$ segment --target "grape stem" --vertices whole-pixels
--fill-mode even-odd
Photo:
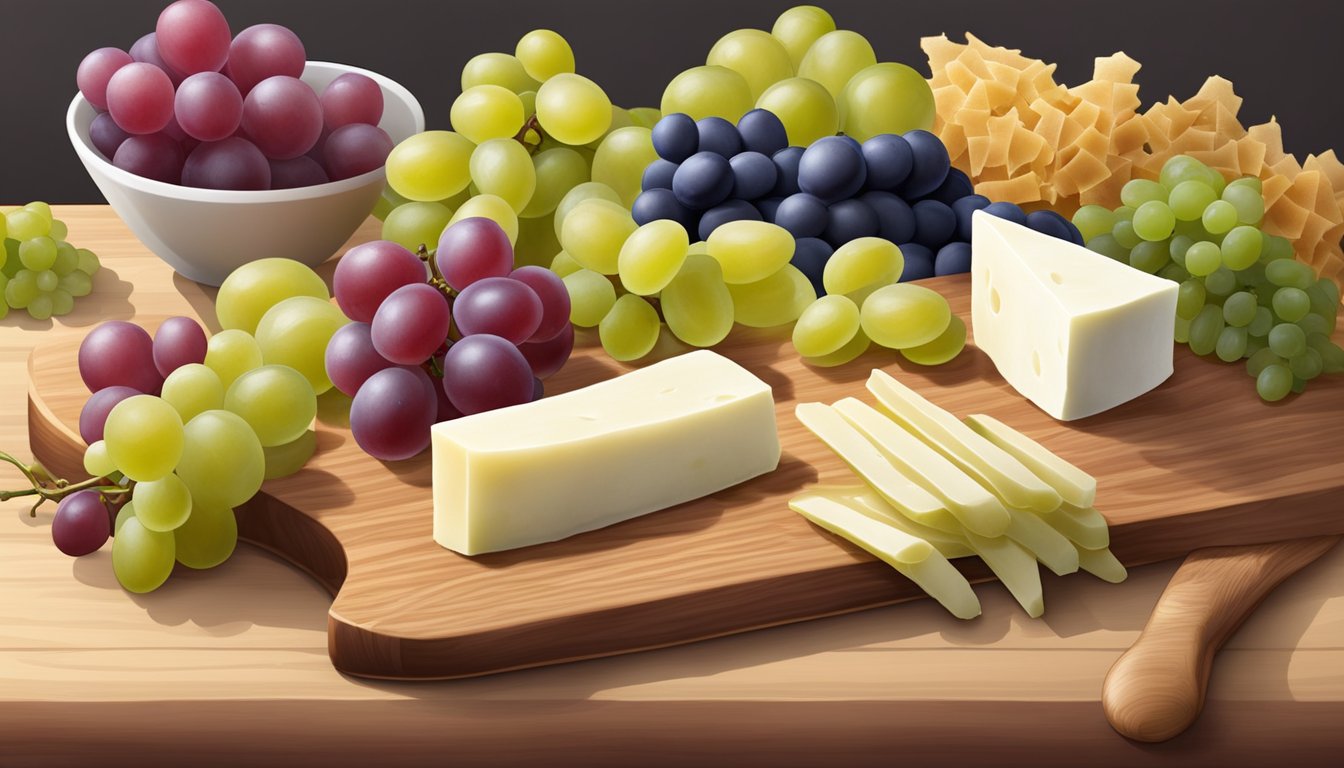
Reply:
[[[528,150],[529,154],[536,154],[545,138],[545,135],[535,114],[532,114],[519,132],[515,135],[514,139],[524,146]],[[527,139],[529,132],[535,132],[538,137],[537,143],[533,144],[528,142]]]
[[[77,483],[71,483],[64,479],[52,478],[43,466],[37,462],[29,466],[8,453],[0,450],[0,460],[16,466],[31,484],[31,488],[19,490],[0,490],[0,502],[23,496],[34,496],[38,497],[29,511],[30,517],[36,517],[38,508],[46,501],[58,502],[67,496],[80,491],[91,490],[98,492],[105,503],[112,497],[119,498],[131,492],[133,488],[106,484],[106,478],[88,478]]]

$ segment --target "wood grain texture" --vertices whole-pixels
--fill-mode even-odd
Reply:
[[[1103,686],[1102,703],[1109,722],[1121,735],[1143,742],[1163,742],[1181,733],[1196,720],[1203,708],[1214,657],[1237,628],[1280,583],[1333,548],[1340,541],[1340,536],[1321,536],[1255,546],[1212,548],[1197,551],[1187,558],[1164,591],[1141,636],[1110,670]]]
[[[778,471],[703,499],[559,542],[466,559],[433,543],[429,454],[396,465],[378,462],[361,453],[345,429],[322,427],[319,452],[301,474],[271,482],[239,512],[240,535],[296,563],[337,592],[329,616],[329,647],[335,667],[353,675],[397,679],[455,678],[654,648],[914,599],[922,594],[908,580],[856,548],[812,526],[786,508],[787,498],[816,482],[853,482],[850,470],[792,416],[795,403],[861,395],[869,370],[881,366],[953,414],[990,413],[1098,477],[1098,506],[1112,524],[1114,552],[1129,566],[1180,556],[1205,546],[1244,544],[1344,531],[1337,498],[1344,485],[1344,431],[1319,428],[1344,410],[1344,383],[1337,377],[1319,380],[1303,395],[1273,406],[1258,401],[1245,375],[1177,348],[1176,374],[1157,390],[1104,414],[1071,423],[1056,422],[1016,394],[973,345],[953,362],[933,369],[894,362],[890,351],[874,350],[840,369],[813,369],[800,362],[781,333],[738,328],[718,349],[773,386],[783,455]],[[32,415],[32,451],[57,472],[75,472],[83,450],[74,427],[86,393],[73,366],[77,342],[71,339],[35,348],[29,370]],[[546,384],[550,394],[567,391],[617,375],[624,369],[589,342]],[[969,314],[969,283],[965,275],[929,280],[964,318]],[[966,574],[976,581],[989,577],[979,561],[967,561]],[[1314,441],[1312,452],[1296,452],[1305,438]]]

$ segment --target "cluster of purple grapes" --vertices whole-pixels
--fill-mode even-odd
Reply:
[[[234,37],[222,12],[208,0],[178,0],[161,11],[155,31],[143,36],[127,51],[112,47],[97,48],[83,59],[75,77],[82,96],[99,111],[90,127],[90,138],[96,149],[124,171],[167,183],[214,189],[261,190],[307,186],[357,176],[382,166],[394,143],[377,125],[383,113],[383,93],[375,81],[359,73],[343,73],[318,93],[302,79],[307,55],[298,35],[282,26],[267,23],[248,27]]]
[[[747,112],[736,125],[715,116],[697,121],[682,113],[666,115],[654,126],[651,140],[659,157],[647,167],[631,214],[639,225],[659,218],[681,222],[693,239],[707,240],[714,228],[733,220],[765,220],[788,230],[797,241],[793,262],[823,296],[822,271],[833,250],[854,239],[876,235],[899,245],[905,259],[901,281],[967,272],[971,263],[970,214],[981,209],[1057,237],[1081,244],[1081,236],[1069,220],[1049,210],[1027,213],[1013,203],[995,203],[976,193],[968,175],[950,165],[949,152],[937,136],[924,130],[878,135],[862,143],[846,135],[823,137],[807,147],[789,146],[785,128],[777,116],[762,108]]]
[[[326,350],[326,370],[335,387],[352,398],[349,427],[364,452],[383,460],[403,460],[421,452],[429,445],[431,427],[435,422],[532,401],[542,396],[542,380],[561,369],[575,345],[569,294],[562,280],[547,268],[532,266],[514,267],[514,250],[504,230],[493,220],[470,216],[445,228],[430,263],[395,242],[380,240],[354,247],[341,258],[334,273],[333,294],[350,322],[333,335]]]

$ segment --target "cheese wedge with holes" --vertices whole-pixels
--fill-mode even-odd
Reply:
[[[981,212],[974,213],[972,228],[972,320],[975,345],[988,355],[1008,384],[1051,416],[1067,422],[1100,413],[1142,395],[1165,381],[1173,372],[1173,336],[1177,283],[1143,272],[1082,247]]]
[[[733,361],[703,349],[676,357],[576,391],[516,406],[439,423],[432,427],[434,538],[442,546],[465,555],[507,550],[561,539],[696,499],[775,470],[781,457],[771,387]]]

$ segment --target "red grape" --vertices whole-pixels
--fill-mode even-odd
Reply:
[[[130,135],[117,126],[114,119],[107,113],[100,113],[94,117],[89,129],[90,139],[96,149],[110,161],[114,156],[117,149]]]
[[[329,131],[345,125],[361,123],[372,125],[377,125],[382,115],[384,104],[383,94],[377,83],[367,76],[354,72],[343,74],[334,79],[323,91],[320,98],[323,110],[325,125]]]
[[[533,374],[531,367],[517,347],[503,338],[488,334],[478,334],[461,338],[450,347],[444,358],[444,374],[443,385],[452,405],[465,415],[469,415],[531,401],[534,393]]]
[[[273,160],[269,161],[271,172],[271,189],[287,189],[311,186],[327,183],[330,179],[323,167],[319,162],[306,155],[285,160]]]
[[[204,331],[195,320],[182,316],[175,316],[167,319],[160,325],[153,338],[152,346],[153,358],[157,371],[165,378],[173,371],[184,365],[203,362],[207,349],[207,339]]]
[[[407,365],[419,365],[432,356],[446,339],[451,323],[451,312],[445,297],[434,287],[426,283],[417,283],[400,287],[388,295],[376,312],[371,324],[371,336],[374,347],[383,357],[395,363]]]
[[[175,97],[175,118],[185,134],[201,141],[219,141],[232,135],[240,125],[242,113],[242,97],[233,82],[223,75],[216,72],[202,72],[187,77],[178,87]]]
[[[190,153],[183,168],[182,183],[188,186],[216,189],[249,190],[263,190],[271,188],[270,167],[266,158],[251,142],[235,136],[217,142],[203,143]]]
[[[459,418],[463,415],[451,402],[448,398],[447,394],[442,385],[443,383],[441,378],[430,378],[434,386],[437,402],[437,412],[436,423]],[[438,360],[441,368],[442,360],[442,356]]]
[[[445,228],[440,237],[436,254],[437,265],[446,282],[455,290],[460,291],[477,280],[489,277],[505,277],[512,271],[514,254],[507,235],[497,222],[483,217],[470,217],[458,221]]]
[[[86,55],[78,67],[76,77],[77,85],[81,93],[87,101],[100,111],[107,111],[107,102],[106,93],[109,80],[116,71],[126,64],[132,63],[133,59],[129,53],[115,47],[103,47],[95,50]]]
[[[379,240],[352,247],[337,263],[333,278],[333,293],[343,313],[352,320],[371,323],[378,308],[391,293],[402,286],[418,283],[425,283],[428,277],[426,265],[415,254],[393,241]]]
[[[109,79],[106,90],[108,110],[119,127],[131,134],[149,134],[161,131],[173,116],[174,89],[172,83],[163,71],[149,63],[133,62],[122,66]]]
[[[536,331],[525,341],[536,342],[549,340],[561,333],[570,323],[571,304],[569,294],[562,279],[548,268],[532,265],[527,265],[514,270],[510,275],[512,279],[525,283],[533,290],[540,300],[543,308],[542,319]]]
[[[273,159],[287,159],[304,155],[316,144],[322,132],[323,122],[321,105],[312,88],[300,80],[287,76],[273,76],[262,81],[252,88],[243,102],[242,127],[246,134],[267,157]]]
[[[387,133],[373,125],[357,123],[342,126],[333,130],[324,143],[323,154],[326,168],[332,180],[337,180],[354,177],[382,167],[394,145]]]
[[[354,396],[350,409],[350,429],[356,443],[369,455],[384,461],[402,460],[417,455],[428,447],[430,440],[430,428],[437,418],[438,404],[428,374],[418,368],[394,367],[382,370],[369,377]]]
[[[52,521],[52,535],[54,543],[61,552],[73,557],[79,557],[94,552],[105,544],[111,532],[111,519],[107,509],[95,491],[85,490],[71,494],[60,501]]]
[[[157,35],[152,32],[141,37],[130,49],[129,53],[134,61],[152,64],[165,72],[174,86],[179,85],[184,76],[167,64],[160,55],[157,44]]]
[[[209,71],[218,72],[227,60],[231,39],[231,33],[226,19],[217,6],[207,0],[178,0],[162,10],[156,25],[156,41],[159,54],[167,64],[185,75]]]
[[[453,303],[453,316],[456,326],[462,335],[491,334],[501,337],[516,345],[526,341],[535,333],[542,319],[542,304],[536,293],[525,283],[505,277],[489,277],[474,282],[461,291]]]
[[[170,184],[180,184],[185,159],[180,144],[163,133],[131,136],[121,143],[112,158],[112,164],[116,167],[139,176]]]
[[[297,78],[301,76],[305,68],[306,54],[303,44],[296,34],[284,26],[268,23],[251,26],[238,33],[229,47],[226,72],[244,96],[257,84],[268,77],[282,75]]]
[[[118,385],[131,387],[141,393],[158,395],[163,381],[154,363],[151,338],[145,330],[134,324],[124,321],[106,321],[91,330],[82,341],[78,353],[78,367],[82,380],[91,392]]]
[[[101,389],[91,395],[82,408],[79,419],[79,429],[81,437],[87,446],[103,438],[106,419],[112,408],[123,400],[143,393],[130,387],[117,385]]]
[[[325,352],[325,363],[326,371],[334,386],[343,393],[353,396],[373,374],[395,365],[378,354],[372,343],[371,328],[368,323],[355,321],[344,325],[332,335]]]
[[[547,378],[560,370],[570,357],[574,344],[574,327],[567,322],[561,332],[553,338],[545,341],[524,343],[519,345],[519,349],[531,367],[534,375],[539,379]]]

